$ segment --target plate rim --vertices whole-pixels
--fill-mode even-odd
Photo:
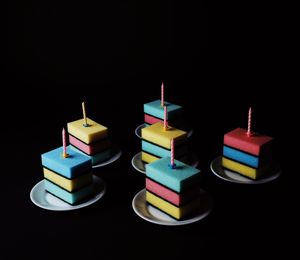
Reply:
[[[30,192],[30,198],[33,204],[37,206],[46,210],[57,211],[67,211],[79,209],[89,206],[95,203],[99,200],[105,195],[106,191],[106,184],[100,177],[93,175],[94,182],[103,185],[103,189],[92,198],[89,200],[74,206],[68,204],[68,207],[60,207],[54,206],[56,207],[50,207],[37,202],[35,198],[34,199],[34,194],[40,187],[43,183],[45,179],[43,179],[36,183],[32,188]],[[46,194],[46,190],[43,188],[43,194]]]
[[[92,168],[98,168],[103,167],[112,163],[118,160],[122,155],[122,151],[120,147],[116,146],[115,145],[115,149],[116,153],[112,156],[106,160],[95,165],[92,165]]]
[[[222,170],[222,175],[218,173],[217,169],[215,169],[215,166],[217,163],[221,170],[220,162],[223,155],[220,155],[212,160],[210,164],[210,168],[213,174],[217,177],[228,182],[240,184],[251,185],[262,184],[270,182],[278,178],[281,174],[281,169],[277,164],[276,167],[278,167],[278,170],[270,176],[259,178],[261,179],[255,180],[251,180],[243,181],[235,179],[228,177],[226,177],[226,175],[223,169]],[[238,176],[238,173],[235,173],[229,170],[227,170],[233,174],[237,174]]]
[[[197,222],[205,218],[212,212],[214,205],[212,197],[204,189],[200,188],[200,190],[209,196],[209,202],[210,206],[208,210],[204,213],[200,215],[199,216],[184,220],[179,220],[171,219],[174,221],[170,222],[169,222],[165,220],[160,221],[156,221],[152,219],[148,218],[139,212],[136,206],[135,207],[136,202],[140,195],[141,196],[145,196],[146,189],[144,187],[143,189],[137,192],[132,200],[132,207],[135,213],[141,218],[151,223],[166,226],[178,226],[190,224]],[[149,207],[153,207],[150,204]],[[145,202],[145,206],[147,206],[146,204]],[[161,212],[164,214],[166,213]]]
[[[147,172],[143,171],[134,164],[135,157],[136,158],[142,153],[141,151],[137,153],[132,157],[131,162],[132,165],[134,169],[144,174]],[[196,168],[196,166],[197,168],[199,164],[199,160],[198,158],[195,154],[195,153],[188,151],[188,154],[192,155],[193,156],[194,156],[196,161],[194,165],[189,165],[191,166]]]

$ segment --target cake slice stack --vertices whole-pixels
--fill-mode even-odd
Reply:
[[[271,168],[271,162],[272,158],[271,153],[271,149],[273,138],[265,135],[254,133],[250,136],[247,136],[247,130],[240,128],[238,128],[224,135],[224,141],[222,162],[222,166],[227,169],[240,174],[251,179],[257,179],[267,173]]]

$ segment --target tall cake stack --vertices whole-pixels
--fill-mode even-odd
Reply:
[[[91,159],[66,147],[64,142],[63,146],[42,154],[41,157],[43,169],[45,190],[50,193],[68,203],[72,205],[76,204],[81,201],[88,198],[94,192],[93,185]],[[63,130],[63,136],[65,136],[65,132]]]
[[[171,142],[171,157],[168,156],[146,165],[146,201],[151,205],[174,218],[180,220],[186,218],[198,209],[201,204],[200,196],[200,170],[194,168],[174,159],[173,139]]]

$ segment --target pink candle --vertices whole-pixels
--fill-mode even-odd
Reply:
[[[164,85],[162,81],[161,90],[161,105],[163,108],[164,104]]]
[[[63,147],[63,156],[64,158],[68,157],[67,151],[66,138],[66,133],[64,128],[63,127],[62,133]]]
[[[171,162],[170,162],[172,167],[174,167],[174,140],[172,137],[171,142]]]
[[[167,116],[167,106],[164,106],[164,130],[167,130],[168,126],[168,122],[167,119],[168,121]]]
[[[250,137],[251,135],[251,122],[252,110],[250,106],[248,113],[248,123],[247,136]]]

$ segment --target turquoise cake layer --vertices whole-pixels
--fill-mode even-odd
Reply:
[[[170,156],[170,150],[154,144],[146,141],[144,140],[142,140],[142,151],[144,151],[154,155],[157,156],[161,157]],[[175,157],[180,157],[184,155],[187,151],[187,145],[182,145],[175,148]]]
[[[94,165],[108,159],[111,155],[111,153],[110,149],[108,149],[102,152],[95,154],[91,156],[86,154],[80,150],[75,147],[71,145],[70,146],[71,150],[73,150],[78,153],[79,153],[84,156],[92,160],[91,161],[92,165]]]
[[[157,100],[144,104],[144,113],[148,114],[161,119],[164,119],[164,109],[161,105],[161,101],[160,100]],[[168,120],[170,120],[172,119],[182,112],[182,107],[178,105],[172,104],[168,102],[164,102],[167,107],[168,116]]]
[[[69,192],[56,185],[49,181],[45,179],[44,180],[45,190],[59,198],[70,204],[75,204],[80,201],[84,199],[93,193],[93,183],[75,192]]]
[[[223,146],[223,155],[226,157],[235,161],[243,163],[255,168],[258,168],[259,166],[260,161],[258,157],[254,156],[244,152],[240,151],[236,149],[231,148],[227,146]]]
[[[185,164],[177,160],[174,161],[176,165],[176,169],[172,169],[169,167],[170,161],[170,157],[168,156],[149,164],[146,164],[146,176],[170,189],[179,193],[185,190],[197,182],[198,177],[200,181],[200,170]]]
[[[91,169],[91,159],[77,152],[70,149],[69,150],[70,146],[68,146],[67,152],[69,155],[68,159],[62,156],[63,151],[62,147],[57,148],[41,155],[42,163],[43,166],[67,178],[71,179],[80,175],[86,172]]]

